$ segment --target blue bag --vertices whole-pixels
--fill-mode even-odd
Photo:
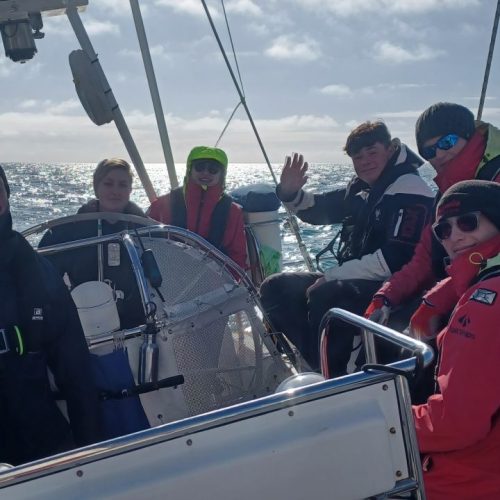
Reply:
[[[149,428],[150,426],[138,395],[121,399],[107,399],[100,402],[101,431],[103,440],[110,439]],[[91,362],[94,381],[100,393],[115,392],[133,387],[135,383],[128,359],[126,348],[119,348],[108,354],[101,355],[91,354]]]

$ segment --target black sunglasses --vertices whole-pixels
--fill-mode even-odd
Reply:
[[[218,162],[211,160],[204,160],[200,161],[193,162],[193,167],[196,172],[200,173],[207,170],[210,174],[214,175],[218,173],[222,170],[222,166]]]
[[[465,232],[474,232],[479,226],[479,218],[480,212],[471,212],[456,217],[455,222],[460,231]],[[450,219],[443,219],[442,221],[435,223],[432,227],[435,236],[441,241],[448,239],[451,235],[453,226]]]
[[[430,160],[436,156],[437,149],[448,150],[455,146],[458,141],[460,137],[455,134],[447,134],[439,139],[435,144],[422,148],[421,153],[422,157],[426,160]]]

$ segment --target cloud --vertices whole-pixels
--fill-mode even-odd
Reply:
[[[55,104],[51,103],[47,106],[46,110],[49,114],[58,115],[64,115],[71,111],[78,109],[81,109],[81,103],[76,99],[71,98]]]
[[[400,0],[396,1],[392,0],[291,0],[296,4],[301,7],[308,10],[316,10],[327,11],[335,15],[343,17],[348,17],[365,13],[379,13],[385,16],[392,13],[409,14],[419,14],[451,8],[468,8],[480,5],[480,0]]]
[[[117,24],[109,21],[100,21],[85,12],[81,17],[84,25],[89,35],[93,36],[107,34],[116,35],[120,35],[120,29]],[[54,16],[52,17],[44,17],[44,23],[45,27],[44,31],[48,37],[58,36],[61,37],[74,37],[74,32],[66,16]],[[127,15],[131,16],[129,9],[127,9]]]
[[[262,16],[263,12],[261,8],[256,3],[251,0],[234,0],[226,3],[226,9],[228,12],[232,12],[240,14],[247,14],[255,16]]]
[[[19,106],[22,109],[26,109],[35,108],[37,105],[38,101],[34,99],[29,99],[20,103]]]
[[[157,57],[166,60],[172,60],[172,54],[168,53],[163,45],[159,44],[160,45],[155,45],[150,47],[150,53],[153,57]],[[121,56],[140,59],[141,57],[141,53],[139,49],[134,49],[124,48],[117,53]]]
[[[347,85],[341,84],[332,84],[324,87],[320,89],[320,93],[327,95],[338,96],[342,97],[347,96],[351,96],[353,92]]]
[[[316,60],[321,56],[321,50],[318,42],[308,37],[304,37],[303,40],[298,40],[294,37],[289,35],[283,35],[274,39],[271,46],[265,50],[265,54],[269,57],[276,59],[299,61],[304,61],[306,62]]]
[[[13,71],[13,65],[14,63],[5,57],[1,57],[0,60],[0,78],[5,77],[7,77],[11,75]]]
[[[49,115],[65,115],[77,109],[81,109],[81,105],[78,100],[74,98],[59,102],[55,102],[49,99],[44,100],[28,99],[20,102],[18,107],[23,110],[37,110]]]
[[[85,26],[89,35],[99,35],[106,34],[119,35],[120,31],[119,27],[115,24],[111,22],[107,21],[101,21],[94,19],[90,18],[86,18]]]
[[[416,48],[412,50],[404,48],[387,41],[376,43],[373,51],[373,55],[376,60],[393,63],[401,63],[422,61],[434,59],[445,54],[445,52],[441,50],[433,49],[423,44],[419,44]]]
[[[156,0],[155,5],[162,7],[166,7],[171,9],[179,13],[192,15],[200,17],[206,15],[202,3],[198,0]],[[210,13],[213,18],[219,17],[219,13],[217,9],[207,3]]]
[[[92,3],[92,8],[98,8],[98,9],[106,12],[106,15],[123,16],[130,17],[130,7],[129,2],[122,0],[100,0]],[[146,14],[148,9],[146,4],[143,1],[140,8],[142,15]]]
[[[423,110],[403,110],[396,112],[385,112],[377,113],[376,115],[381,118],[386,119],[415,119],[419,117]]]
[[[42,102],[48,107],[0,114],[0,145],[3,159],[15,161],[95,161],[110,154],[127,156],[115,127],[111,124],[100,127],[95,127],[84,114],[62,115],[56,107],[50,108],[48,102]],[[329,115],[290,115],[275,118],[256,120],[256,125],[263,138],[270,157],[282,158],[293,140],[294,149],[309,152],[310,160],[329,158],[326,153],[331,150],[331,139],[338,133],[343,136],[344,132],[337,132],[338,123]],[[166,118],[175,158],[185,158],[194,143],[213,144],[225,125],[226,115],[222,116],[212,110],[207,116],[193,117],[167,115]],[[235,118],[231,124],[223,140],[232,162],[262,161],[262,157],[248,121],[243,118]],[[137,111],[127,114],[127,121],[145,161],[163,161],[154,115]],[[68,109],[72,109],[73,103],[67,102]]]

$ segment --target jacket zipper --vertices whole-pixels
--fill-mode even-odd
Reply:
[[[200,234],[199,229],[199,227],[201,219],[201,214],[204,206],[205,200],[206,191],[204,190],[203,190],[199,206],[197,215],[196,228],[195,233]]]

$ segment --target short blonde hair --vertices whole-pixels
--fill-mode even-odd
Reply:
[[[123,159],[117,158],[112,158],[108,159],[105,159],[99,162],[93,174],[93,185],[94,191],[97,195],[97,188],[100,183],[112,170],[116,169],[124,171],[128,176],[130,181],[130,185],[132,185],[133,179],[133,174],[132,169],[129,163]]]

